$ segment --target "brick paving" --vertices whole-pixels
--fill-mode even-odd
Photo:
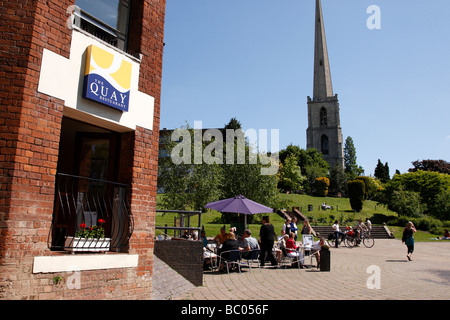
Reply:
[[[400,240],[392,239],[377,239],[374,248],[357,247],[353,248],[341,247],[337,249],[331,247],[331,272],[320,272],[317,268],[296,269],[298,268],[278,269],[265,268],[260,271],[252,268],[252,273],[245,267],[241,274],[236,272],[229,274],[204,272],[204,286],[188,288],[181,294],[169,296],[165,298],[177,300],[303,300],[417,300],[450,300],[450,241],[444,241],[422,242],[416,243],[413,261],[408,262],[406,256],[406,247]],[[379,282],[375,281],[376,274],[380,275]],[[372,267],[380,271],[374,273]]]
[[[152,285],[152,300],[169,300],[191,290],[192,290],[196,287],[192,283],[187,280],[161,260],[158,257],[154,256],[153,274],[154,274]]]

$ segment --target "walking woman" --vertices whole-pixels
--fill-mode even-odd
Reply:
[[[413,261],[412,260],[411,256],[414,250],[414,239],[413,235],[416,231],[414,224],[410,221],[409,221],[406,226],[403,232],[402,241],[406,244],[407,248],[407,257],[409,261]]]
[[[259,258],[261,267],[265,265],[266,252],[267,253],[267,257],[270,261],[273,267],[279,264],[278,263],[272,252],[275,239],[275,233],[273,225],[270,222],[268,216],[264,216],[262,219],[263,224],[260,229],[260,243],[261,241],[260,250],[260,256]]]

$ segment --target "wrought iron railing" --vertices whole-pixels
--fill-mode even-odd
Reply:
[[[74,5],[73,18],[73,25],[116,47],[122,50],[126,50],[126,34],[117,29],[110,26],[94,16]]]
[[[113,182],[64,174],[57,174],[54,213],[48,242],[50,250],[91,251],[126,251],[133,231],[133,220],[127,195],[130,189],[127,185]],[[94,237],[91,235],[83,237],[90,241],[85,241],[75,235],[82,230],[88,232],[101,226],[104,230],[104,237]]]

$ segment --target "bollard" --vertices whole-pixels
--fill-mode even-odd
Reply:
[[[322,249],[320,251],[320,271],[330,271],[330,265],[331,259],[330,254],[330,250],[326,250]]]

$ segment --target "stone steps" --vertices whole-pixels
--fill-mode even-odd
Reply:
[[[372,235],[374,239],[388,239],[395,238],[391,234],[387,227],[379,225],[373,225],[372,228],[371,235]],[[329,235],[334,233],[332,226],[312,226],[316,233],[320,234],[320,236],[322,236],[326,239],[327,239]],[[345,230],[342,226],[341,231]]]

